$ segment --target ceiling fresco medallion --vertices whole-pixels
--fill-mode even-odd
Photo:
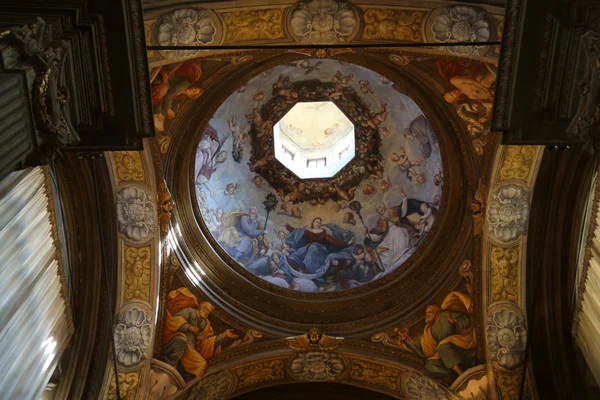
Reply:
[[[197,201],[203,225],[236,265],[276,286],[308,293],[331,292],[354,288],[376,280],[400,268],[414,253],[432,228],[441,199],[443,182],[442,159],[436,135],[419,106],[397,85],[371,70],[343,61],[324,59],[318,61],[306,60],[312,68],[296,63],[279,65],[256,76],[227,98],[214,114],[205,128],[196,151],[194,172]],[[300,171],[289,162],[302,160]],[[318,175],[303,174],[312,168]]]

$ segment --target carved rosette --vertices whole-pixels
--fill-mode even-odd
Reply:
[[[496,362],[501,366],[505,368],[512,369],[519,367],[523,362],[527,340],[527,332],[525,318],[521,310],[517,307],[508,303],[494,309],[488,313],[488,318],[486,330],[486,338],[491,360]]]
[[[514,241],[526,234],[528,220],[530,207],[529,202],[529,192],[523,187],[512,184],[506,184],[495,189],[488,206],[487,216],[490,233],[499,241],[505,243],[509,243]]]
[[[486,11],[479,8],[463,5],[458,5],[453,7],[440,9],[434,18],[431,27],[433,42],[444,43],[469,42],[485,42],[491,39],[491,30],[489,17]],[[474,45],[472,46],[459,46],[447,47],[450,52],[463,56],[480,55],[480,50],[486,47],[486,45]]]
[[[137,365],[147,357],[147,350],[151,344],[152,332],[152,327],[151,322],[145,311],[137,307],[133,307],[119,315],[119,319],[114,331],[114,337],[116,353],[118,363],[126,367],[131,367]]]
[[[148,238],[155,230],[157,215],[156,207],[152,196],[143,189],[136,187],[128,187],[117,192],[117,215],[119,230],[132,240],[139,241]]]
[[[216,44],[217,38],[220,34],[218,27],[218,20],[211,11],[202,9],[182,8],[160,17],[156,23],[156,40],[159,45],[164,46],[202,46],[212,44]],[[178,49],[161,51],[167,58],[180,57],[188,57],[199,53],[199,50],[191,50]]]
[[[235,388],[235,379],[233,375],[230,371],[223,371],[206,377],[199,382],[190,393],[188,397],[189,400],[219,400],[228,398]]]
[[[338,354],[325,352],[307,352],[305,353],[298,353],[296,357],[292,360],[289,366],[290,376],[297,380],[319,382],[338,380],[344,373],[347,369],[347,364],[343,357]]]
[[[448,398],[446,391],[441,386],[441,385],[426,376],[414,373],[410,373],[403,376],[403,388],[407,399],[414,400],[447,400]]]
[[[358,34],[359,20],[358,15],[356,11],[350,3],[345,1],[323,0],[313,0],[309,2],[301,2],[296,5],[292,14],[289,24],[289,30],[294,40],[298,42],[317,44],[323,44],[342,43],[351,41]]]

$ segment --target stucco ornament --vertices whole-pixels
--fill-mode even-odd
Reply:
[[[509,184],[496,189],[488,206],[488,223],[491,231],[501,242],[510,242],[517,239],[526,233],[527,226],[530,208],[529,201],[529,194],[527,190],[519,186],[513,184]]]
[[[291,30],[299,41],[311,43],[329,43],[344,42],[348,41],[350,36],[354,33],[358,23],[354,12],[349,6],[347,2],[337,2],[333,0],[313,0],[309,2],[301,2],[293,13],[290,23]]]
[[[290,370],[291,374],[295,379],[307,381],[331,381],[337,379],[346,369],[346,365],[343,359],[338,355],[333,353],[317,352],[309,352],[305,353],[299,353],[295,359],[290,363]]]
[[[199,46],[211,44],[215,37],[217,30],[212,19],[205,10],[185,9],[176,10],[170,14],[164,15],[157,21],[157,42],[163,46]],[[167,55],[180,57],[185,56],[189,56],[198,53],[198,50],[168,50],[164,52]]]
[[[406,378],[405,385],[406,397],[411,400],[447,400],[448,398],[444,390],[434,381],[422,375],[412,374]]]
[[[227,371],[222,371],[222,372],[203,378],[195,387],[190,394],[189,399],[208,400],[219,400],[228,398],[234,388],[234,378],[231,372]]]
[[[148,348],[151,343],[152,329],[149,319],[144,311],[138,308],[132,308],[119,316],[118,324],[116,325],[114,333],[115,346],[117,355],[117,361],[124,366],[129,367],[139,364],[145,358]]]
[[[500,308],[488,317],[488,325],[486,329],[487,337],[487,343],[490,353],[492,361],[497,361],[500,366],[511,369],[518,367],[522,364],[526,346],[527,338],[527,330],[525,326],[525,319],[520,311],[506,308]]]
[[[117,197],[117,215],[119,226],[119,230],[133,240],[139,240],[147,238],[155,230],[156,220],[156,207],[150,195],[140,188],[128,187],[118,192]]]
[[[445,43],[468,42],[484,42],[489,40],[491,36],[490,25],[486,12],[469,6],[461,5],[454,6],[456,7],[442,9],[439,14],[435,17],[432,28],[433,37],[435,41]],[[486,46],[457,46],[455,47],[448,47],[448,50],[456,54],[465,55],[469,55],[478,53],[480,49]]]

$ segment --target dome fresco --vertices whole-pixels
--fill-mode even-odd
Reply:
[[[221,247],[238,265],[272,285],[308,293],[339,291],[363,285],[401,268],[428,235],[436,217],[442,194],[443,176],[441,154],[435,134],[420,108],[399,86],[371,70],[347,62],[325,59],[279,65],[254,77],[227,98],[214,114],[205,128],[196,151],[194,176],[199,209],[206,228]],[[279,149],[275,149],[274,128],[292,108],[311,110],[307,103],[332,102],[354,127],[353,157],[330,178],[302,179],[278,160]],[[284,134],[293,136],[299,129],[286,126]],[[314,126],[319,131],[328,124],[318,119]],[[323,137],[336,135],[334,126]],[[294,143],[314,143],[302,137]],[[316,162],[309,166],[318,169],[323,165]],[[315,120],[315,116],[307,114],[306,121]],[[306,123],[296,117],[298,124]]]

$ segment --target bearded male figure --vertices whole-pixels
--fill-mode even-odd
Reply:
[[[223,215],[222,232],[218,240],[227,252],[231,256],[237,261],[246,265],[255,260],[255,258],[264,256],[269,248],[269,244],[267,240],[268,233],[258,221],[258,210],[254,207],[250,207],[248,213],[241,210],[233,210]]]
[[[180,288],[170,292],[168,296],[166,320],[163,341],[165,345],[163,349],[161,359],[176,368],[185,381],[203,376],[207,367],[207,360],[221,352],[222,348],[232,343],[239,336],[229,329],[216,336],[208,318],[214,307],[208,302],[199,303],[194,295],[186,288]]]
[[[467,369],[476,365],[477,354],[474,328],[470,315],[472,308],[470,296],[460,292],[451,292],[444,300],[441,307],[430,305],[425,309],[425,328],[420,340],[413,342],[409,336],[407,328],[397,331],[401,343],[407,341],[427,358],[425,365],[425,374],[430,377],[448,382],[453,381]]]

